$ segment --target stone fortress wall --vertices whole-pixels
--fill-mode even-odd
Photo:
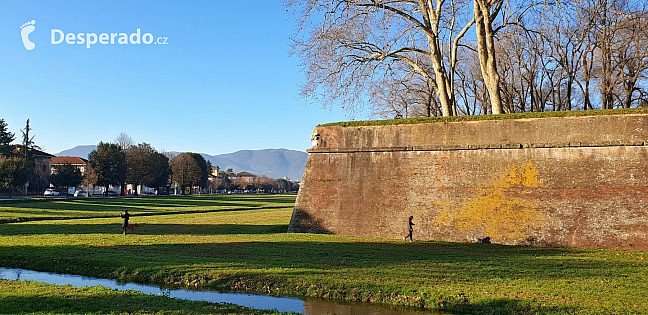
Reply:
[[[633,249],[648,250],[648,114],[626,114],[620,115],[500,120],[350,127],[319,126],[314,129],[319,136],[318,144],[311,149],[290,226],[288,231],[324,233],[398,239],[407,233],[407,217],[414,215],[414,239],[462,242],[474,242],[475,238],[490,237],[492,242],[498,244]]]

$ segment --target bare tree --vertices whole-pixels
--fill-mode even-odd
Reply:
[[[179,186],[183,188],[183,193],[185,187],[189,187],[191,189],[196,186],[205,187],[208,182],[208,176],[211,171],[211,164],[206,161],[201,155],[197,153],[186,152],[178,155],[169,162],[169,166],[171,169],[173,181]]]
[[[535,77],[537,73],[538,65],[534,57],[535,55],[532,50],[534,47],[532,41],[522,29],[518,28],[514,28],[509,32],[503,32],[499,37],[499,41],[497,44],[497,51],[499,70],[502,80],[500,84],[500,88],[503,106],[506,111],[510,113],[531,111],[533,107],[528,105],[532,98],[532,87],[535,82]]]
[[[96,172],[94,170],[89,163],[87,164],[85,173],[83,177],[82,185],[88,187],[91,185],[96,185],[98,180],[98,176]],[[88,194],[92,194],[89,191]]]
[[[352,113],[367,102],[371,104],[374,115],[385,118],[398,117],[466,115],[534,111],[587,109],[643,106],[648,103],[648,17],[646,0],[509,1],[502,0],[284,0],[300,17],[301,24],[295,39],[294,53],[302,57],[307,79],[302,89],[302,96],[329,106],[341,106]],[[476,34],[474,38],[465,34],[474,26]]]
[[[295,53],[302,57],[307,74],[307,82],[302,89],[302,96],[321,99],[324,104],[339,104],[344,108],[351,111],[356,107],[372,81],[381,81],[390,76],[394,65],[404,64],[427,80],[436,92],[444,117],[454,114],[453,72],[456,65],[456,50],[461,39],[473,23],[472,17],[465,13],[468,0],[335,0],[331,1],[317,0],[306,3],[298,0],[287,0],[288,7],[298,8],[302,23],[295,41]]]
[[[439,103],[433,84],[417,72],[410,69],[403,69],[397,73],[401,76],[395,77],[391,76],[380,81],[374,82],[369,89],[369,99],[371,104],[373,115],[384,118],[398,118],[421,117],[441,116],[442,112]]]
[[[135,144],[131,137],[129,135],[122,131],[119,135],[115,140],[115,142],[117,145],[123,152],[125,154],[135,146]],[[123,195],[126,193],[124,193],[126,185],[126,176],[124,176],[122,182],[119,183],[121,190],[120,194]]]
[[[201,171],[200,167],[197,162],[190,153],[181,153],[175,157],[170,161],[169,165],[172,171],[172,176],[173,180],[177,185],[181,187],[182,195],[185,191],[184,188],[187,187],[191,188],[200,182],[201,176]]]
[[[498,34],[497,48],[499,72],[501,76],[500,88],[505,111],[521,111],[566,110],[641,106],[643,102],[647,60],[645,47],[648,41],[645,34],[646,27],[646,2],[627,0],[584,0],[569,2],[557,2],[552,6],[545,5],[523,20],[518,20],[518,27],[508,28]]]
[[[579,73],[586,52],[585,47],[588,31],[591,30],[591,23],[577,18],[564,19],[560,13],[565,11],[546,10],[544,16],[546,17],[541,20],[548,22],[541,28],[542,39],[547,43],[548,51],[547,57],[553,66],[552,72],[556,73],[556,81],[551,90],[555,100],[554,105],[556,110],[569,110],[580,107],[574,101],[574,94],[578,80]]]
[[[621,87],[622,91],[616,95],[619,104],[625,108],[630,108],[635,101],[638,106],[644,94],[639,82],[646,79],[648,74],[648,37],[648,15],[645,7],[628,11],[623,13],[623,19],[618,23],[619,47],[613,51],[613,58],[621,85],[616,85]]]
[[[592,95],[597,89],[600,96],[600,108],[609,109],[620,107],[631,108],[633,103],[640,107],[643,91],[642,85],[646,78],[646,70],[648,66],[648,55],[645,48],[648,41],[646,31],[647,19],[646,1],[626,0],[584,0],[570,5],[564,3],[562,7],[566,13],[561,23],[568,25],[564,28],[556,27],[553,31],[562,33],[563,40],[552,45],[566,50],[572,46],[572,59],[580,61],[570,66],[570,73],[579,71],[582,75],[574,81],[581,91],[585,110],[596,108],[592,100]]]
[[[115,140],[115,142],[121,149],[125,151],[135,145],[134,141],[132,139],[129,135],[122,131]]]

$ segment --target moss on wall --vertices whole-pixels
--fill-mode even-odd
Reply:
[[[467,200],[457,204],[451,200],[443,200],[439,202],[442,210],[434,220],[434,224],[438,230],[454,227],[459,231],[475,238],[491,237],[497,235],[497,239],[504,242],[513,243],[523,240],[530,230],[535,230],[544,223],[547,219],[538,208],[536,201],[508,195],[505,193],[512,189],[531,189],[539,187],[538,171],[531,161],[521,164],[510,163],[506,171],[501,175],[485,185],[480,185],[478,192],[472,197]]]

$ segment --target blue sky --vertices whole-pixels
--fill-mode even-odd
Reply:
[[[18,1],[0,0],[0,116],[17,136],[29,118],[36,144],[52,154],[79,145],[97,144],[101,141],[114,141],[121,132],[127,133],[136,143],[147,142],[160,151],[187,151],[214,154],[227,153],[246,149],[284,148],[302,151],[309,148],[312,129],[318,124],[349,119],[343,111],[322,109],[320,105],[308,105],[299,96],[299,84],[305,81],[298,57],[289,57],[290,43],[289,36],[295,31],[295,18],[288,15],[279,0],[131,1]],[[150,32],[154,43],[126,44],[108,44],[77,44],[76,34],[126,33],[129,37],[140,28],[140,36]],[[27,38],[36,45],[33,50],[26,50],[21,35],[21,25],[33,20],[35,29]],[[75,43],[52,44],[52,30],[75,34]],[[166,37],[166,44],[154,44],[159,38],[162,43]],[[361,113],[354,119],[365,119]]]

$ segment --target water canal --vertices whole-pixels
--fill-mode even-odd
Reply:
[[[112,279],[91,278],[83,276],[51,273],[12,268],[0,268],[0,279],[19,281],[33,281],[59,285],[70,285],[75,287],[98,286],[120,290],[135,290],[147,294],[161,295],[173,298],[196,301],[206,301],[216,303],[229,303],[257,309],[274,309],[284,312],[291,312],[312,315],[334,314],[341,315],[437,315],[442,314],[437,312],[433,313],[420,311],[397,310],[379,307],[365,303],[341,304],[326,301],[302,300],[296,298],[278,297],[240,293],[223,293],[212,291],[198,291],[183,289],[174,289],[162,288],[157,286],[132,283],[120,283]]]

